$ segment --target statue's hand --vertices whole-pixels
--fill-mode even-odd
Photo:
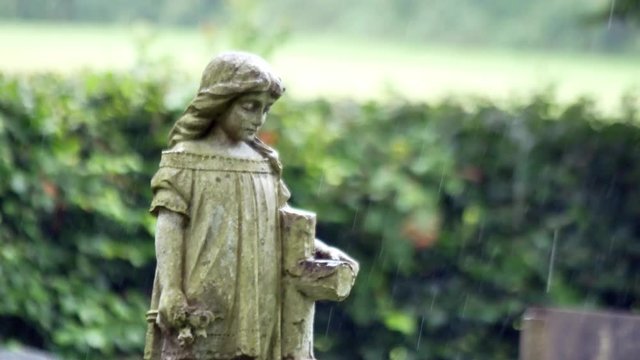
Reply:
[[[342,251],[334,247],[329,246],[323,242],[315,238],[315,258],[319,259],[338,260],[346,262],[351,268],[356,276],[359,271],[359,265],[357,261],[346,254]]]
[[[159,301],[159,303],[157,323],[162,330],[166,332],[170,329],[179,329],[187,322],[187,309],[188,305],[186,297],[182,291],[178,289],[166,289],[162,291]]]
[[[335,248],[329,246],[320,240],[315,238],[315,252],[314,256],[316,259],[335,260],[340,260],[340,256],[339,251]]]

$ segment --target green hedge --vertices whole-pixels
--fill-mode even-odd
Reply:
[[[293,194],[292,205],[319,212],[318,236],[346,250],[361,261],[361,273],[352,295],[344,304],[319,303],[316,325],[317,354],[324,359],[515,359],[517,352],[519,319],[526,306],[535,305],[639,310],[640,279],[640,132],[636,110],[627,105],[619,118],[602,118],[585,100],[563,108],[543,96],[508,111],[478,100],[472,111],[453,101],[432,105],[406,103],[368,104],[293,101],[284,97],[273,110],[262,137],[279,148],[285,167],[285,178]],[[148,185],[166,141],[168,129],[184,107],[168,80],[153,80],[142,75],[86,74],[69,77],[46,75],[27,77],[0,76],[0,279],[0,342],[18,342],[49,349],[67,358],[139,358],[142,349],[145,313],[154,272],[153,219],[146,211],[150,198]]]

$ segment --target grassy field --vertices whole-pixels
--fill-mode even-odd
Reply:
[[[401,95],[412,99],[437,100],[447,96],[468,97],[482,96],[498,101],[516,101],[524,99],[532,93],[551,90],[562,102],[585,96],[592,98],[602,110],[608,111],[617,109],[621,97],[628,92],[640,92],[640,60],[631,56],[606,56],[591,54],[565,54],[454,47],[437,44],[395,43],[366,39],[355,39],[332,35],[316,36],[294,34],[276,53],[271,60],[286,81],[290,96],[307,97],[323,96],[367,99]],[[116,27],[89,25],[69,25],[10,23],[0,23],[0,71],[11,72],[58,71],[69,72],[85,68],[104,70],[129,70],[135,66],[140,53],[140,44],[149,44],[148,52],[153,59],[166,59],[195,80],[210,57],[225,47],[224,42],[216,40],[215,33],[206,34],[201,30],[153,29],[142,26]]]

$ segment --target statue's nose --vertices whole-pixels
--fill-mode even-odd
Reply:
[[[266,114],[261,114],[254,117],[252,123],[254,126],[259,127],[263,124],[265,119],[266,119]]]

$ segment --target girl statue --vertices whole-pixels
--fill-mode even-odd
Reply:
[[[145,349],[145,359],[183,360],[188,359],[283,359],[281,335],[283,280],[280,215],[289,197],[289,192],[281,180],[282,167],[276,152],[258,139],[255,134],[264,122],[271,106],[283,93],[285,89],[280,79],[263,59],[251,54],[234,52],[216,56],[204,70],[197,95],[171,130],[168,150],[163,151],[159,167],[151,182],[153,197],[150,210],[157,217],[156,236],[157,269],[148,320],[150,324]],[[329,259],[347,258],[342,253],[317,241],[315,252]]]

